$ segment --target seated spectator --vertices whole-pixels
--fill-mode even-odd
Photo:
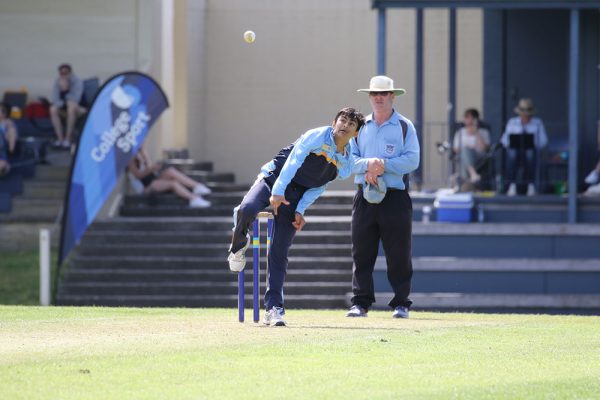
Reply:
[[[143,194],[158,193],[173,191],[176,195],[189,201],[190,207],[197,208],[204,208],[212,206],[210,201],[204,199],[202,195],[211,193],[211,190],[203,184],[192,179],[180,171],[173,167],[166,167],[160,162],[151,163],[142,145],[137,153],[131,160],[128,165],[129,172],[132,176],[140,181],[143,186]]]
[[[469,182],[474,185],[479,182],[481,178],[476,169],[485,158],[486,153],[490,145],[490,135],[488,130],[479,126],[479,111],[473,108],[468,108],[464,113],[463,120],[464,126],[455,132],[453,140],[453,151],[457,156],[459,163],[459,174],[462,182]]]
[[[598,149],[597,147],[598,155],[598,161],[594,169],[587,175],[584,182],[590,185],[594,185],[598,183],[600,179],[600,121],[598,121],[597,136],[597,143]]]
[[[88,111],[79,105],[83,92],[83,85],[82,80],[73,73],[72,68],[69,64],[61,64],[58,68],[59,75],[55,80],[52,93],[52,103],[50,107],[50,115],[53,127],[57,138],[53,144],[57,147],[69,148],[73,139],[75,124],[78,117]],[[61,120],[61,114],[66,117],[66,125],[64,129]]]
[[[9,109],[7,105],[3,103],[0,103],[0,176],[6,175],[10,170],[10,164],[8,160],[9,156],[15,151],[17,139],[17,131],[14,123],[9,117]]]
[[[517,173],[520,166],[523,170],[523,180],[527,185],[527,196],[536,195],[536,189],[534,183],[536,167],[536,151],[545,147],[548,141],[543,122],[540,118],[534,117],[536,110],[531,99],[523,98],[519,102],[513,111],[519,116],[511,118],[507,123],[505,130],[500,140],[507,152],[507,180],[509,184],[507,195],[512,196],[517,195]],[[533,147],[528,147],[525,138],[525,134],[532,135],[533,139]],[[522,135],[515,140],[511,140],[510,136]],[[520,142],[521,146],[514,146]]]

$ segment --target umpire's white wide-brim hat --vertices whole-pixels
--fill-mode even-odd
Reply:
[[[392,92],[396,95],[402,95],[406,93],[405,89],[401,88],[394,88],[394,83],[392,79],[386,76],[381,75],[379,76],[375,76],[371,78],[370,83],[368,89],[358,89],[357,92],[368,92],[366,93],[375,92]]]

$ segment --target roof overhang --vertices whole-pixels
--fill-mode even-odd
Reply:
[[[471,8],[494,9],[593,9],[600,8],[600,0],[500,0],[372,0],[372,8]]]

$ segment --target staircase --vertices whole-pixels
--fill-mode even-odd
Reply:
[[[39,164],[35,166],[35,172],[34,176],[23,181],[23,193],[11,197],[12,209],[7,213],[0,213],[0,249],[11,250],[21,249],[26,250],[37,249],[39,245],[39,230],[43,228],[49,228],[53,227],[59,216],[64,198],[66,184],[68,179],[70,155],[66,152],[51,152],[48,158],[52,164]],[[58,231],[51,236],[54,246],[58,241]]]
[[[25,181],[23,194],[13,197],[13,203],[12,212],[7,214],[0,214],[0,222],[21,223],[29,223],[33,222],[44,223],[54,223],[61,209],[65,193],[65,188],[68,177],[69,170],[69,166],[53,165],[36,165],[35,177]]]
[[[234,307],[237,303],[237,275],[229,271],[226,259],[231,230],[231,217],[158,218],[144,217],[131,218],[121,217],[112,220],[95,223],[85,237],[85,242],[71,261],[69,270],[62,283],[58,298],[59,304],[202,307]],[[345,295],[349,287],[352,262],[349,253],[349,236],[346,231],[347,222],[332,222],[327,218],[312,218],[306,230],[299,233],[290,251],[288,275],[286,281],[286,305],[298,308],[337,308],[345,306]],[[247,277],[247,305],[251,307],[251,251],[245,273]],[[265,277],[266,258],[263,249],[261,270]],[[262,244],[266,243],[263,226]]]

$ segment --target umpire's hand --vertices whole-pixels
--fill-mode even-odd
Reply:
[[[279,206],[282,204],[289,205],[289,202],[286,200],[284,196],[280,195],[271,195],[269,201],[273,208],[273,211],[274,215],[277,215]]]

